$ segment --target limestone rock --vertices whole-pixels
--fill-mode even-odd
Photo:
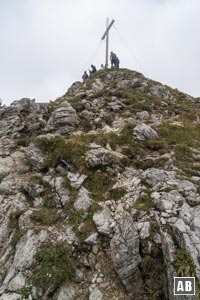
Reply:
[[[151,168],[149,169],[147,169],[143,174],[143,178],[146,183],[151,186],[154,187],[158,185],[158,187],[163,186],[167,181],[172,180],[175,178],[175,174],[177,174],[173,171],[166,171],[161,169]]]
[[[150,235],[150,222],[140,222],[139,224],[138,222],[138,227],[140,239],[145,239],[149,237]]]
[[[89,297],[89,300],[102,300],[103,299],[103,295],[100,290],[99,290],[96,288],[92,290]]]
[[[21,300],[21,296],[20,294],[12,293],[7,293],[3,294],[1,297],[0,295],[0,300]],[[32,297],[29,297],[28,300],[32,300]]]
[[[161,193],[156,192],[152,193],[151,197],[153,198],[157,208],[161,211],[172,210],[179,207],[179,206],[185,202],[184,198],[182,196],[178,191],[174,190],[171,191],[167,193],[165,192],[159,192]]]
[[[68,172],[67,175],[70,181],[71,186],[78,188],[80,187],[87,177],[86,175],[77,173]]]
[[[141,261],[141,258],[139,252],[139,237],[137,227],[137,225],[133,223],[132,219],[130,214],[126,212],[123,216],[110,243],[112,260],[116,271],[127,291],[131,293],[132,292],[137,290],[139,291],[142,286],[142,281],[141,274],[139,269],[139,265]]]
[[[93,201],[92,200],[90,197],[89,192],[83,187],[81,187],[79,191],[76,199],[75,200],[74,205],[74,209],[77,211],[83,211],[81,210],[87,211],[90,207]]]
[[[60,133],[64,134],[74,131],[78,123],[78,118],[76,112],[70,104],[66,101],[65,101],[60,104],[60,105],[52,114],[46,125],[45,129],[44,129],[46,132],[55,131],[58,133]]]
[[[86,160],[91,167],[102,166],[104,166],[112,164],[114,162],[119,161],[125,158],[125,156],[117,152],[110,150],[108,150],[104,148],[99,145],[96,145],[95,143],[91,143],[93,144],[90,144],[90,149],[86,154]]]
[[[93,216],[93,220],[97,228],[97,231],[102,234],[107,235],[109,235],[112,231],[110,227],[113,221],[111,217],[109,209],[105,206],[102,210],[96,212]]]
[[[8,286],[8,290],[11,291],[19,291],[25,287],[25,278],[23,274],[22,273],[18,273],[10,282]]]
[[[147,140],[145,139],[150,139],[150,140],[158,138],[158,136],[157,132],[148,125],[144,124],[146,123],[140,123],[142,124],[138,124],[134,129],[133,135],[135,138],[136,139],[142,141]]]
[[[31,143],[27,148],[26,151],[26,155],[28,160],[33,167],[35,167],[36,170],[40,170],[39,171],[44,169],[44,164],[45,156],[40,149],[35,146],[35,145]]]
[[[150,118],[150,114],[146,111],[144,111],[136,113],[136,116],[141,120],[148,120]]]
[[[76,289],[74,285],[69,283],[70,284],[66,284],[63,286],[61,286],[57,294],[56,298],[52,298],[55,300],[73,300],[77,299],[77,293]]]

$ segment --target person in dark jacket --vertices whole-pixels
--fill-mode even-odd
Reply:
[[[116,61],[116,57],[117,57],[115,53],[113,52],[110,53],[110,54],[111,68],[115,67]]]
[[[119,68],[119,66],[120,62],[118,57],[116,55],[115,66],[118,70]]]
[[[97,70],[95,66],[93,65],[91,65],[91,70],[89,70],[90,74],[91,75],[97,72]]]
[[[84,73],[82,77],[83,81],[85,81],[89,76],[85,70]]]

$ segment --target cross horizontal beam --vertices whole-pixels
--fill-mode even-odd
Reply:
[[[101,39],[102,40],[104,40],[106,36],[111,28],[115,21],[116,20],[112,20],[110,24],[103,35]]]

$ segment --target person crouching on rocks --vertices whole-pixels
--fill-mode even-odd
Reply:
[[[91,70],[89,70],[90,74],[90,76],[96,73],[97,71],[96,67],[93,65],[91,65]]]

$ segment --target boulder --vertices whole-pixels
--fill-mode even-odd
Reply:
[[[100,290],[99,290],[96,288],[92,290],[89,297],[89,300],[102,300],[103,299],[103,295]]]
[[[139,252],[139,238],[137,224],[133,222],[131,215],[129,213],[125,212],[122,218],[110,243],[111,251],[111,255],[114,267],[116,271],[124,286],[129,293],[133,293],[133,291],[135,296],[139,293],[143,283],[139,266],[141,259]]]
[[[77,211],[87,211],[90,207],[93,201],[92,200],[90,197],[89,192],[83,187],[81,187],[79,191],[76,199],[75,200],[74,205],[74,209]]]
[[[118,161],[119,161],[125,158],[125,156],[115,151],[109,150],[94,143],[93,143],[89,145],[90,150],[86,153],[86,160],[91,167],[104,166],[106,166]]]
[[[113,221],[111,217],[109,209],[105,206],[103,209],[98,211],[94,213],[93,218],[93,220],[97,228],[97,231],[102,234],[106,235],[110,235],[110,234],[112,231],[110,225],[111,225]]]
[[[75,129],[78,124],[78,117],[75,110],[74,109],[67,101],[63,101],[56,110],[54,110],[51,116],[48,121],[46,126],[44,129],[45,133],[46,132],[56,131],[58,133],[65,134],[74,131]]]
[[[148,125],[144,124],[146,123],[140,123],[142,124],[138,124],[134,129],[133,134],[134,138],[141,141],[150,140],[158,138],[158,136],[157,132]]]
[[[31,143],[26,149],[26,155],[27,159],[34,168],[39,171],[44,169],[44,164],[45,156],[40,149],[35,146],[35,144]]]

